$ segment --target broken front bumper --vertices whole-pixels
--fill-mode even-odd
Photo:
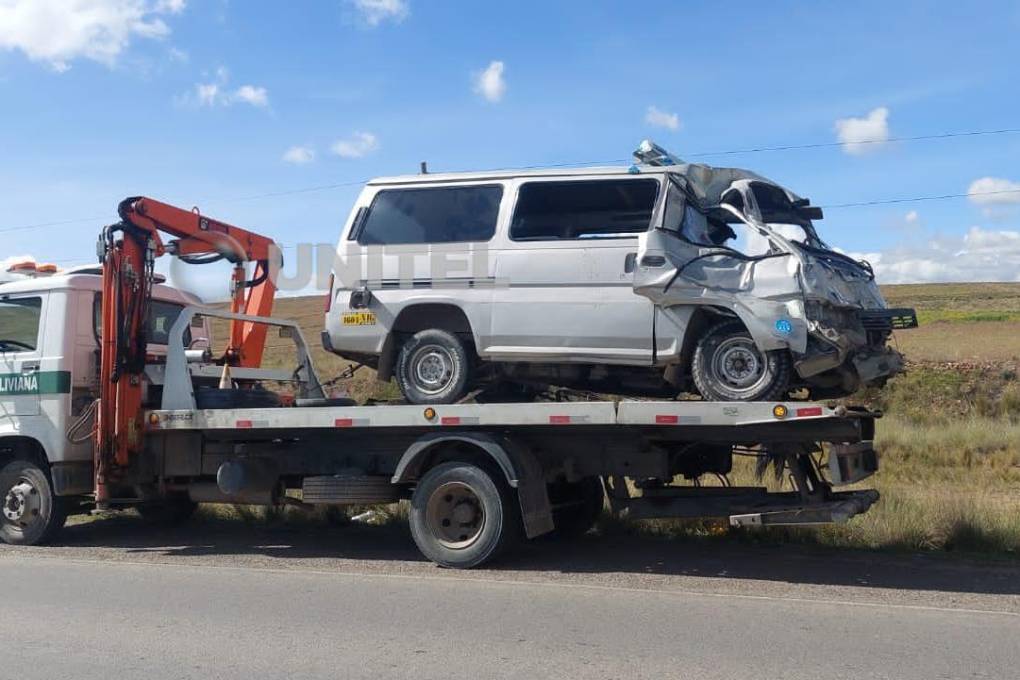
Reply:
[[[833,307],[822,304],[806,305],[810,339],[807,351],[795,360],[795,367],[799,375],[806,379],[837,369],[852,369],[861,384],[868,384],[903,371],[904,362],[901,354],[885,343],[893,330],[913,328],[918,326],[915,310],[907,308],[857,310]]]

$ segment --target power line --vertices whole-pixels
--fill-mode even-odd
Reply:
[[[879,138],[848,142],[835,142],[748,148],[744,149],[708,152],[701,152],[686,155],[690,157],[698,157],[718,155],[732,155],[750,153],[828,148],[875,144],[967,137],[1020,133],[1020,128],[1009,128],[1005,129],[977,131],[972,131],[901,137]]]
[[[874,200],[858,202],[824,205],[819,207],[826,209],[834,209],[880,205],[919,202],[962,198],[966,197],[1011,194],[1020,194],[1020,189],[1012,189],[1010,190],[1003,190],[924,196]]]
[[[852,142],[835,142],[748,148],[718,151],[695,152],[683,155],[689,158],[825,148],[833,148],[859,145],[930,140],[1020,133],[1020,128],[1003,128],[1005,129],[969,131],[924,135],[863,140]],[[370,181],[366,179],[313,186],[289,190],[276,191],[224,199],[204,200],[205,205],[226,204],[323,191],[361,185]],[[821,207],[839,208],[948,199],[979,195],[1009,193],[1018,193],[1014,190],[979,192],[870,201],[858,203],[835,204]],[[0,233],[4,233],[108,219],[110,215],[79,218],[2,228]],[[633,158],[596,161],[584,161],[522,166],[514,168],[522,170],[548,168],[576,167],[631,163]]]

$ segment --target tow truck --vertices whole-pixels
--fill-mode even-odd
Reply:
[[[572,400],[559,395],[543,401],[470,403],[429,406],[390,403],[365,405],[327,396],[297,322],[271,316],[275,289],[269,272],[274,243],[267,237],[145,197],[132,197],[119,204],[119,221],[104,229],[99,241],[100,268],[0,285],[0,446],[0,539],[14,545],[54,541],[69,512],[134,508],[161,523],[183,521],[202,503],[314,506],[375,505],[408,500],[411,536],[424,556],[443,567],[468,568],[487,563],[523,540],[549,534],[564,536],[586,532],[605,510],[630,518],[719,518],[734,526],[809,525],[846,521],[872,507],[879,495],[871,489],[836,490],[870,477],[879,467],[873,440],[877,413],[832,403]],[[212,308],[159,283],[153,261],[165,254],[196,265],[226,258],[233,266],[230,311]],[[790,480],[790,491],[771,491],[765,486],[730,486],[728,477],[735,455],[754,455]],[[293,361],[286,370],[261,366],[267,335],[271,330],[294,344]],[[214,357],[208,330],[211,318],[230,323],[225,350]],[[84,291],[97,299],[95,315],[75,295]],[[707,475],[720,479],[721,486],[699,483]]]

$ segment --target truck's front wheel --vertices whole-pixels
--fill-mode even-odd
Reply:
[[[521,523],[518,505],[512,490],[500,476],[471,463],[447,462],[430,469],[420,481],[412,497],[409,520],[412,536],[420,551],[429,559],[442,566],[457,568],[471,568],[493,559],[511,545],[519,537]]]
[[[0,540],[7,544],[32,545],[46,542],[55,536],[66,522],[66,507],[63,499],[55,496],[46,472],[33,462],[17,460],[7,464],[0,473],[0,495],[3,505],[0,521]]]

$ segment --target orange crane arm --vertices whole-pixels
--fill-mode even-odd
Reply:
[[[267,237],[205,217],[196,210],[186,210],[145,197],[131,197],[119,203],[120,222],[104,228],[98,251],[103,267],[101,332],[100,397],[95,438],[96,501],[102,505],[110,500],[109,486],[129,464],[133,454],[142,449],[142,375],[145,365],[149,311],[155,258],[168,253],[187,263],[202,264],[225,259],[235,265],[232,276],[231,312],[257,316],[270,316],[276,289],[269,275],[273,241]],[[221,361],[228,366],[257,367],[261,364],[267,329],[264,324],[232,320],[228,344]],[[252,279],[247,278],[246,263],[255,263]],[[174,238],[164,243],[161,233]]]

